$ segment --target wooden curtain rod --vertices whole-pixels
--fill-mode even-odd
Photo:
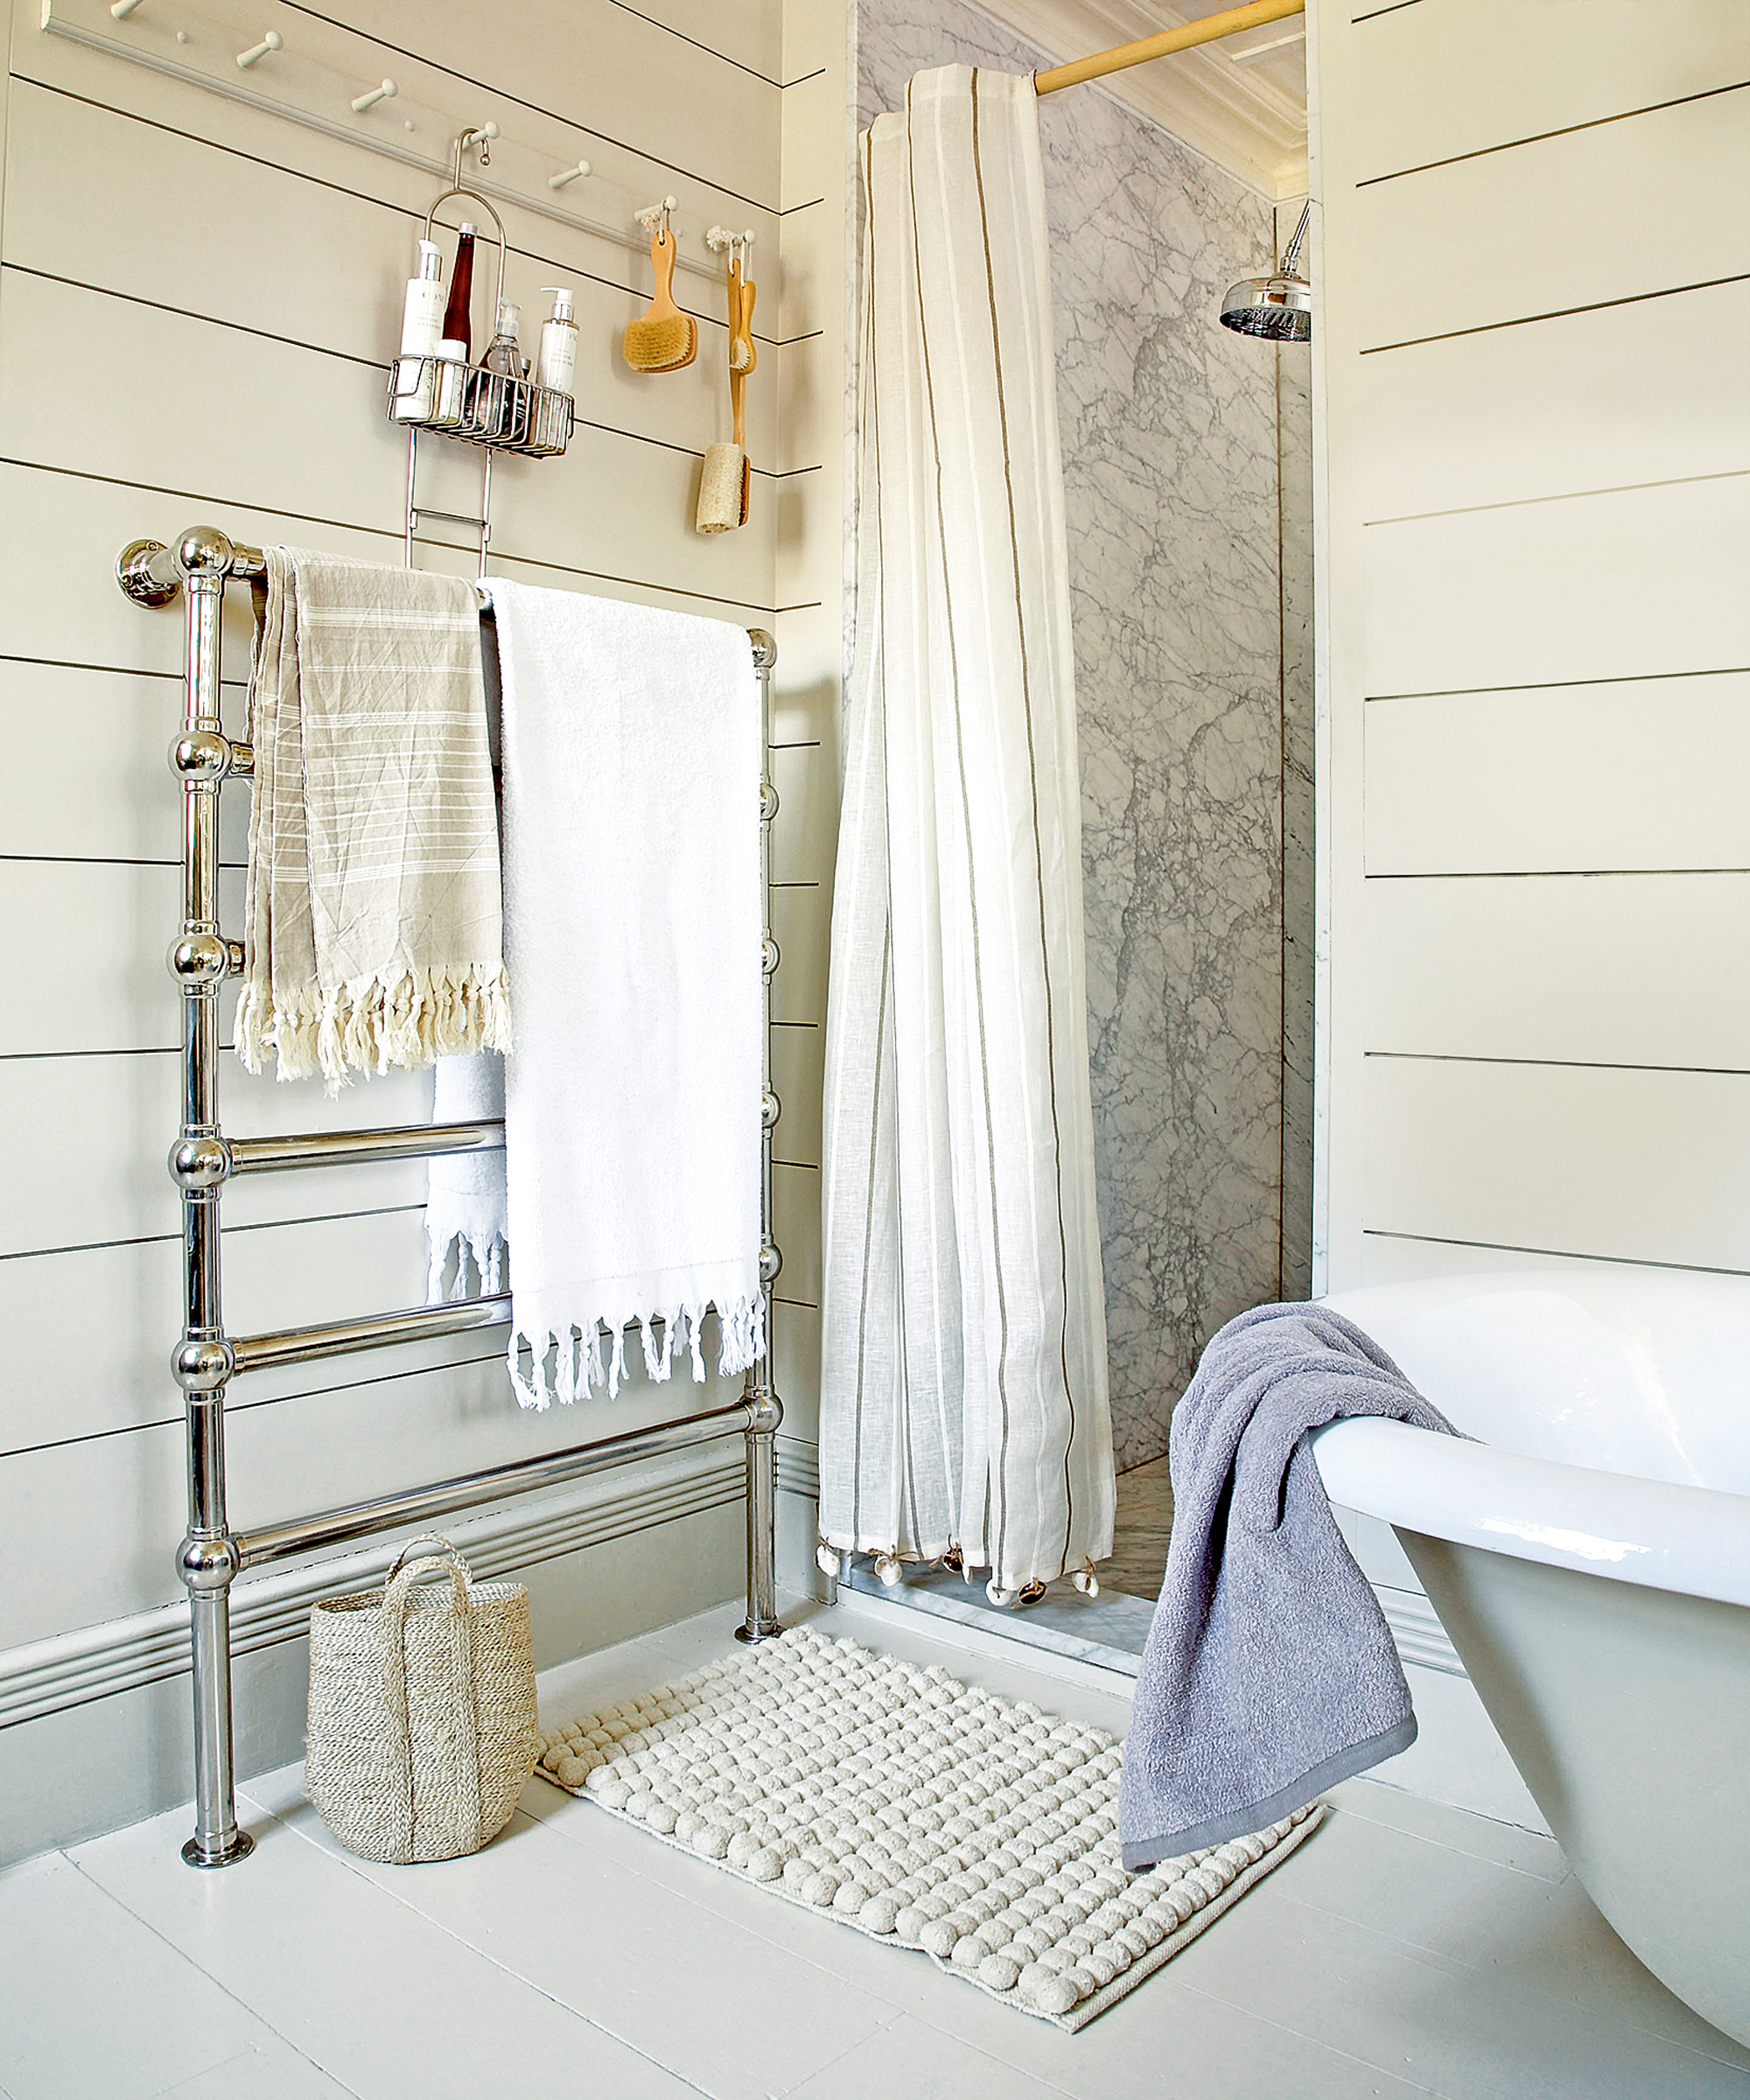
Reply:
[[[1249,0],[1249,4],[1064,65],[1034,74],[1036,94],[1042,95],[1303,12],[1306,0]]]

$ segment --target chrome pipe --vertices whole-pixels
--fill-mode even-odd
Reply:
[[[248,1568],[392,1530],[423,1524],[501,1494],[554,1487],[583,1476],[718,1440],[748,1431],[750,1410],[739,1403],[705,1414],[679,1418],[642,1430],[514,1461],[418,1488],[392,1494],[237,1536],[234,1544],[241,1567]]]
[[[171,756],[184,789],[184,918],[168,962],[184,995],[183,1126],[171,1162],[183,1210],[185,1327],[174,1367],[186,1395],[188,1529],[178,1552],[178,1574],[190,1592],[192,1687],[195,1751],[195,1829],[182,1854],[192,1866],[215,1868],[246,1856],[253,1843],[237,1826],[234,1810],[228,1592],[239,1564],[228,1534],[224,1446],[224,1396],[230,1361],[222,1330],[220,1203],[223,1183],[209,1172],[213,1154],[223,1155],[218,1120],[218,990],[230,960],[217,924],[218,791],[228,754],[220,722],[223,587],[234,552],[223,535],[200,529],[185,534],[173,552],[174,565],[186,584],[185,726]]]
[[[746,1616],[735,1631],[737,1639],[752,1645],[782,1633],[775,1590],[776,1433],[783,1410],[774,1389],[772,1288],[780,1261],[773,1236],[772,1170],[774,1132],[781,1109],[772,1086],[771,1041],[772,968],[762,968],[762,1092],[760,1195],[760,1312],[763,1348],[747,1371],[743,1396],[748,1416],[746,1433]],[[776,662],[776,642],[766,630],[750,630],[750,640],[760,684],[762,725],[762,776],[760,785],[760,866],[766,958],[776,959],[771,924],[770,828],[779,803],[769,774],[772,738],[773,672]]]
[[[229,1345],[236,1374],[402,1343],[443,1337],[509,1322],[511,1315],[511,1294],[503,1292],[350,1320],[231,1339]]]
[[[290,1136],[231,1139],[227,1145],[231,1175],[302,1169],[340,1164],[414,1158],[438,1155],[502,1150],[505,1143],[502,1118],[437,1124],[388,1127],[371,1130],[311,1133]]]

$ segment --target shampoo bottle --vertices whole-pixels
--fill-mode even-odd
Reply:
[[[537,382],[541,387],[570,396],[573,392],[579,332],[573,316],[573,295],[568,288],[545,287],[554,298],[552,315],[542,327],[536,370]]]
[[[444,290],[441,281],[442,258],[436,243],[422,238],[419,243],[420,259],[418,273],[407,284],[394,411],[396,420],[424,422],[431,416],[435,400],[436,374],[426,360],[437,355],[441,340]]]

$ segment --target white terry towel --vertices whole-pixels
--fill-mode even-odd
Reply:
[[[746,632],[724,622],[494,580],[501,686],[506,958],[517,1003],[518,1040],[507,1062],[507,1169],[514,1311],[509,1371],[525,1406],[570,1401],[603,1382],[612,1396],[624,1374],[624,1327],[640,1320],[649,1375],[666,1378],[677,1340],[690,1348],[695,1378],[704,1377],[700,1327],[709,1305],[720,1319],[719,1369],[743,1371],[765,1348],[759,1274],[763,933],[759,861],[760,702]],[[613,1334],[605,1368],[598,1323]]]
[[[420,1067],[446,1054],[509,1045],[510,1013],[502,950],[497,829],[486,735],[478,608],[470,582],[270,546],[266,615],[256,653],[250,703],[255,763],[248,872],[245,979],[234,1026],[237,1052],[253,1072],[272,1051],[280,1079],[305,1077],[318,1066],[333,1094],[348,1071]]]
[[[471,1295],[470,1260],[473,1291],[494,1294],[503,1289],[503,1259],[508,1235],[507,1186],[504,1151],[500,1149],[433,1156],[429,1163],[425,1226],[430,1254],[427,1302],[441,1302],[451,1255],[456,1257],[450,1297],[458,1299]],[[470,1056],[440,1059],[436,1065],[433,1121],[439,1124],[503,1118],[505,1112],[504,1059],[493,1051]]]

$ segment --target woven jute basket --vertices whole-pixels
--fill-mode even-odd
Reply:
[[[318,1602],[311,1614],[306,1788],[328,1829],[346,1849],[368,1859],[398,1864],[451,1858],[479,1851],[507,1823],[532,1772],[538,1749],[535,1675],[527,1590],[519,1583],[473,1583],[460,1555],[442,1538],[418,1538],[402,1550],[382,1589]]]

